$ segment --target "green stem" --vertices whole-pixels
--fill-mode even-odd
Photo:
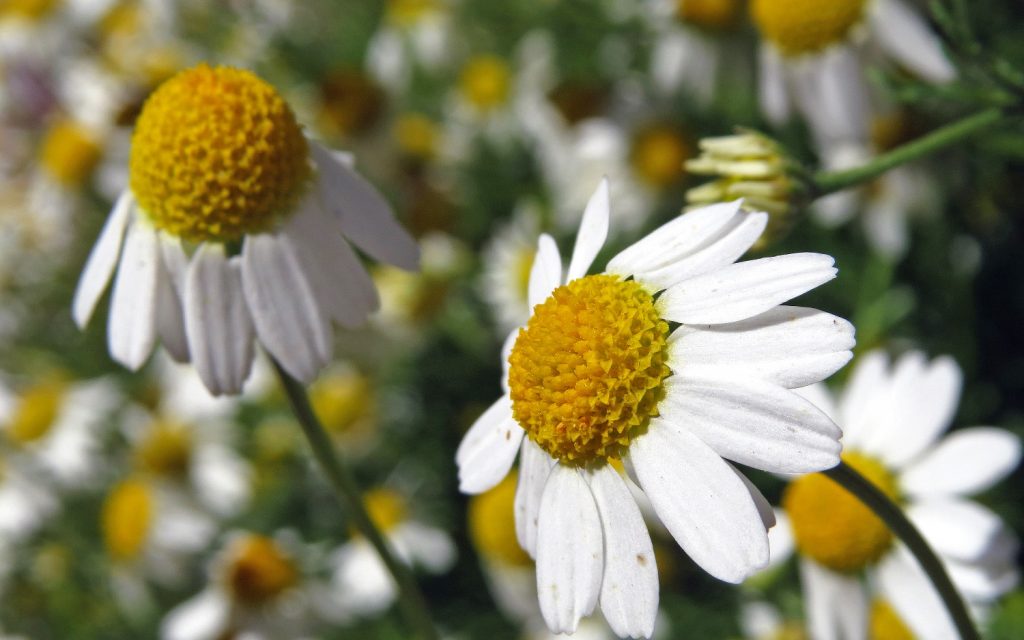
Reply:
[[[353,475],[336,454],[331,441],[312,409],[304,387],[287,373],[277,361],[273,360],[274,367],[300,425],[310,445],[313,454],[340,505],[345,509],[357,528],[374,547],[398,585],[399,603],[410,624],[422,640],[439,640],[438,635],[432,622],[426,602],[418,587],[409,567],[397,559],[372,521],[362,501],[361,494]]]
[[[959,633],[962,640],[980,640],[980,636],[975,628],[965,605],[940,561],[928,544],[900,508],[874,485],[858,472],[843,461],[837,466],[823,473],[851,493],[872,510],[910,550],[935,587],[947,609]]]
[[[875,157],[860,167],[832,172],[819,172],[811,178],[814,197],[820,197],[850,187],[867,182],[893,168],[925,156],[945,147],[956,143],[1002,120],[1005,114],[1001,108],[989,108],[942,127],[917,139]]]

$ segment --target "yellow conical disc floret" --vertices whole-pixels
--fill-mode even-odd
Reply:
[[[877,561],[893,544],[893,535],[883,522],[867,507],[855,497],[825,475],[816,473],[800,477],[787,487],[782,498],[782,505],[790,517],[798,550],[824,566],[839,572],[850,573],[858,571]],[[843,453],[843,460],[870,481],[892,500],[897,501],[899,497],[895,478],[881,463],[867,456],[853,452]]]
[[[481,554],[489,559],[508,565],[519,566],[529,566],[532,562],[529,556],[519,545],[516,534],[514,516],[514,501],[516,490],[516,474],[509,474],[502,482],[488,492],[471,497],[468,514],[471,539]]]
[[[751,11],[753,19],[763,37],[771,41],[786,55],[797,55],[819,51],[848,37],[852,28],[859,23],[863,17],[866,0],[829,0],[825,3],[818,0],[752,0]]]
[[[177,74],[158,88],[146,102],[134,132],[130,161],[130,187],[143,212],[158,228],[189,241],[234,241],[244,234],[265,231],[293,209],[311,175],[307,142],[290,108],[271,86],[248,71],[223,67],[212,68],[204,64]]]
[[[677,17],[685,22],[689,22],[708,29],[727,29],[737,24],[741,11],[740,0],[676,0]]]
[[[129,560],[138,556],[148,536],[154,514],[153,498],[149,488],[143,481],[128,479],[115,486],[107,497],[103,507],[101,524],[105,544],[109,554],[114,558],[120,560]]]
[[[265,536],[250,534],[236,541],[230,552],[226,575],[227,588],[236,600],[249,605],[257,605],[265,603],[275,598],[297,582],[298,572],[292,559],[286,555],[275,541]]]
[[[509,92],[511,76],[508,66],[502,59],[495,56],[483,55],[472,59],[463,69],[460,80],[460,87],[463,95],[468,102],[481,111],[487,111],[501,105],[506,101]]]
[[[658,315],[651,294],[635,281],[623,281],[609,274],[583,277],[555,290],[546,301],[535,308],[526,328],[520,331],[510,357],[509,383],[514,417],[538,445],[560,461],[580,465],[622,456],[631,439],[645,429],[650,418],[657,415],[657,405],[663,394],[662,382],[669,373],[667,362],[668,325]]]
[[[885,602],[881,600],[875,600],[871,605],[869,640],[915,640],[915,636],[895,611]]]

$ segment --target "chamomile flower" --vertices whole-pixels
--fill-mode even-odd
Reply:
[[[536,251],[536,239],[540,232],[540,220],[539,205],[531,201],[524,201],[517,206],[510,220],[499,228],[484,249],[482,279],[480,285],[481,294],[491,308],[499,329],[503,335],[526,322],[529,317],[528,295],[528,282]]]
[[[130,160],[130,185],[117,201],[83,271],[74,299],[73,317],[83,327],[117,269],[109,315],[108,344],[112,358],[133,370],[142,366],[158,341],[179,361],[192,361],[207,388],[215,395],[239,393],[251,369],[257,341],[294,377],[308,383],[333,355],[333,323],[348,327],[362,324],[378,302],[375,288],[348,241],[381,260],[412,269],[419,259],[415,243],[395,221],[385,200],[345,162],[305,136],[280,94],[250,71],[201,65],[182,72],[165,82],[146,102],[135,129]]]
[[[450,569],[456,558],[456,549],[449,535],[442,529],[425,524],[413,518],[408,503],[402,495],[390,489],[378,488],[364,494],[364,503],[373,523],[382,534],[400,561],[435,574],[443,573]],[[397,592],[393,579],[377,552],[365,538],[356,533],[353,540],[338,548],[333,555],[332,600],[337,606],[335,614],[340,619],[356,616],[372,616],[385,610],[394,602]]]
[[[737,201],[684,213],[612,258],[605,274],[586,275],[608,232],[609,186],[604,180],[587,205],[566,275],[553,239],[541,235],[529,285],[532,314],[525,327],[509,336],[505,393],[471,427],[456,452],[461,491],[478,494],[498,484],[521,451],[516,507],[517,540],[537,561],[537,584],[542,614],[551,632],[571,632],[598,604],[613,630],[621,636],[651,636],[657,610],[658,578],[651,540],[637,503],[610,461],[624,459],[668,531],[697,564],[720,579],[737,583],[768,562],[767,532],[773,514],[762,496],[725,458],[764,470],[792,472],[828,468],[838,462],[840,430],[809,402],[789,390],[825,378],[849,361],[854,328],[843,319],[811,309],[779,305],[835,277],[832,258],[817,254],[793,254],[733,264],[763,232],[767,214],[742,211]],[[682,325],[670,333],[669,321]]]
[[[954,78],[954,70],[943,54],[940,42],[923,19],[903,0],[837,0],[824,5],[813,0],[753,0],[749,9],[763,40],[760,53],[760,98],[763,112],[774,123],[783,123],[796,109],[807,121],[821,151],[834,142],[867,141],[872,107],[864,68],[876,59],[887,60],[931,82],[946,82]]]
[[[450,60],[452,47],[450,11],[447,0],[388,0],[382,25],[367,44],[366,67],[379,81],[393,92],[400,92],[407,88],[415,69],[420,68],[435,72],[443,68]]]
[[[1015,586],[1019,576],[1014,562],[1018,541],[994,512],[966,498],[992,486],[1016,468],[1022,454],[1019,438],[1007,431],[989,426],[961,429],[940,440],[956,412],[962,374],[953,360],[944,357],[928,362],[923,353],[910,351],[891,365],[885,353],[873,352],[863,357],[836,405],[822,385],[809,387],[804,393],[838,420],[844,430],[844,460],[905,509],[907,515],[941,558],[952,580],[970,605],[983,606]],[[786,517],[779,517],[779,539],[786,548],[790,537],[798,554],[810,634],[815,638],[864,638],[868,628],[870,594],[882,599],[918,638],[953,638],[957,634],[938,596],[911,554],[867,507],[825,476],[813,474],[794,479],[783,493],[782,504]],[[869,574],[867,590],[861,575]]]

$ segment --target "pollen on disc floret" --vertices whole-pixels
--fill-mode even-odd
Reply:
[[[632,438],[644,431],[651,417],[658,415],[657,406],[664,393],[661,382],[668,376],[667,353],[668,324],[657,313],[652,296],[636,281],[624,281],[613,275],[596,275],[583,277],[556,289],[546,301],[536,307],[527,326],[520,332],[510,356],[509,384],[514,416],[530,438],[551,455],[564,463],[581,465],[621,457]]]
[[[307,142],[290,108],[274,88],[247,70],[201,65],[177,74],[158,88],[145,104],[134,133],[130,161],[130,188],[142,211],[156,227],[189,241],[235,241],[245,234],[268,230],[294,207],[309,180],[311,172]]]
[[[846,39],[851,29],[863,19],[866,0],[830,0],[824,3],[817,0],[753,0],[750,9],[754,21],[763,36],[774,43],[786,55],[797,55],[816,52]]]

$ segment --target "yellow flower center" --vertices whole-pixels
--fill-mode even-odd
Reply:
[[[66,186],[81,186],[99,162],[102,150],[99,144],[85,129],[69,120],[57,121],[48,131],[42,143],[40,163],[47,173],[60,184]]]
[[[461,92],[468,102],[481,111],[488,111],[504,103],[508,96],[510,85],[510,71],[506,63],[501,59],[494,56],[484,55],[472,59],[463,69],[460,80]]]
[[[870,640],[915,640],[915,636],[889,604],[881,600],[875,600],[872,604],[870,615],[870,623],[869,636]]]
[[[349,371],[342,371],[329,374],[316,381],[310,391],[312,406],[326,428],[331,432],[339,435],[352,432],[365,424],[371,417],[373,409],[371,385],[365,377],[357,373]]]
[[[17,17],[25,19],[39,19],[45,17],[55,10],[61,4],[61,0],[6,0],[0,7],[0,16],[5,17]]]
[[[652,296],[636,281],[623,281],[615,276],[602,274],[583,277],[556,289],[546,301],[536,306],[526,327],[520,331],[511,354],[509,380],[514,417],[539,446],[564,463],[579,465],[621,457],[632,438],[644,431],[650,418],[657,415],[657,404],[663,396],[662,380],[669,374],[667,355],[668,324],[659,317]]]
[[[638,133],[633,143],[631,158],[633,167],[644,182],[656,187],[666,187],[680,180],[684,174],[684,162],[690,157],[690,150],[681,133],[674,127],[667,125],[657,125],[645,129]]]
[[[55,423],[61,407],[66,389],[65,384],[58,382],[43,382],[21,393],[17,407],[7,428],[7,435],[9,439],[18,444],[24,445],[39,440],[49,433]]]
[[[163,420],[157,420],[152,424],[135,451],[136,465],[141,469],[159,475],[177,478],[184,476],[189,470],[192,453],[192,438],[189,429],[183,425]]]
[[[438,128],[432,120],[419,113],[406,113],[399,117],[394,128],[394,136],[401,151],[409,156],[420,159],[429,159],[435,154],[439,136]]]
[[[212,68],[204,64],[179,73],[159,87],[146,101],[133,137],[130,161],[130,188],[145,213],[156,227],[189,241],[233,241],[248,233],[265,231],[290,212],[311,176],[307,144],[290,108],[271,86],[248,71],[223,67]]]
[[[883,522],[854,496],[823,474],[817,473],[800,477],[788,485],[782,497],[782,505],[790,517],[798,550],[824,566],[841,573],[856,572],[877,561],[893,544],[893,535]],[[855,452],[846,452],[842,457],[844,461],[868,479],[886,495],[896,502],[899,498],[895,477],[877,460]]]
[[[867,0],[831,0],[824,2],[817,0],[752,0],[751,11],[753,19],[763,37],[773,42],[784,54],[792,56],[819,51],[847,38],[851,29],[861,21]]]
[[[274,540],[261,535],[250,534],[236,541],[231,551],[226,573],[226,581],[228,589],[236,601],[249,605],[259,605],[271,601],[297,582],[298,572],[293,560],[284,553]]]
[[[364,503],[371,520],[377,529],[382,532],[388,532],[407,520],[408,514],[408,507],[403,497],[397,493],[388,489],[378,488],[366,492],[363,497]]]
[[[332,133],[343,136],[366,131],[376,123],[383,110],[385,99],[384,91],[367,75],[358,69],[343,69],[331,73],[323,82],[321,87],[322,115]]]
[[[705,28],[715,30],[721,30],[733,27],[738,21],[741,6],[739,0],[676,0],[677,15],[680,20],[692,23]]]
[[[154,513],[154,499],[148,487],[143,481],[128,479],[116,485],[107,497],[102,509],[101,524],[105,545],[109,554],[114,558],[121,561],[135,559],[141,550],[149,533]]]
[[[516,475],[512,473],[490,491],[471,497],[468,512],[470,535],[476,548],[485,556],[506,565],[529,566],[532,562],[529,556],[519,545],[515,530],[514,500],[516,489]]]

